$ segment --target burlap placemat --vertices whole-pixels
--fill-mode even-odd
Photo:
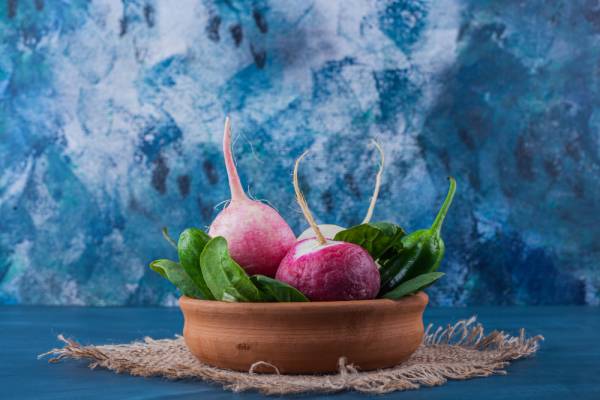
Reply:
[[[341,358],[339,362],[339,373],[329,375],[279,375],[275,369],[273,374],[255,374],[252,369],[247,373],[218,369],[199,362],[187,349],[182,338],[156,340],[148,337],[141,342],[126,344],[91,346],[83,346],[60,335],[59,339],[65,343],[64,348],[57,348],[39,356],[53,355],[49,362],[57,362],[63,359],[88,359],[90,368],[102,367],[118,373],[147,377],[156,376],[171,379],[196,379],[219,384],[226,389],[236,392],[256,390],[264,394],[274,395],[308,393],[328,393],[349,390],[379,394],[428,386],[442,385],[449,379],[464,379],[489,376],[493,374],[506,374],[505,368],[510,361],[533,355],[538,349],[542,336],[526,337],[522,328],[518,337],[496,330],[485,336],[483,326],[472,319],[462,320],[452,326],[433,328],[431,324],[427,329],[423,343],[409,360],[393,368],[367,372],[362,372]]]

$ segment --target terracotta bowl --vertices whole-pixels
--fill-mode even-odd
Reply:
[[[337,372],[339,357],[346,357],[348,362],[363,370],[371,370],[394,366],[407,359],[415,351],[422,341],[424,331],[422,315],[428,301],[428,296],[422,292],[396,301],[384,299],[353,301],[296,303],[234,303],[199,300],[184,297],[180,297],[180,306],[185,317],[184,336],[188,348],[200,361],[217,367],[247,372],[252,364],[258,361],[265,361],[277,367],[282,374]]]

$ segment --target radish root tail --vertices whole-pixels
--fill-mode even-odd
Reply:
[[[376,140],[372,139],[372,142],[376,148],[380,155],[380,163],[378,172],[376,176],[375,187],[371,199],[370,204],[364,219],[362,223],[365,224],[370,222],[378,197],[380,189],[383,171],[384,171],[384,165],[385,159],[384,152],[380,144]]]
[[[223,149],[225,164],[227,172],[231,195],[231,201],[240,200],[245,200],[247,197],[242,187],[235,163],[233,159],[231,140],[231,125],[230,118],[226,117],[224,130],[223,145]]]
[[[300,188],[298,180],[298,170],[300,161],[307,155],[308,151],[306,151],[299,156],[295,163],[293,174],[293,184],[296,196],[297,201],[302,211],[305,218],[315,233],[318,242],[322,245],[326,244],[326,240],[319,228],[309,208],[306,200]]]

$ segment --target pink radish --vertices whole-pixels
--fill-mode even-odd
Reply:
[[[316,223],[298,184],[298,169],[299,163],[306,154],[306,152],[298,158],[295,164],[293,178],[296,197],[305,217],[315,234],[315,238],[310,238],[299,241],[291,248],[282,261],[277,271],[276,278],[295,287],[313,301],[353,300],[370,299],[377,297],[380,286],[380,274],[374,261],[367,251],[355,244],[333,240],[325,238]]]
[[[282,259],[295,242],[295,236],[291,228],[276,210],[260,202],[249,199],[243,190],[232,155],[230,121],[227,117],[225,124],[223,143],[223,151],[231,195],[231,200],[227,207],[219,213],[210,226],[209,233],[210,237],[223,236],[227,241],[231,257],[250,274],[259,274],[274,277],[279,264]]]
[[[385,159],[383,150],[380,144],[376,141],[372,140],[373,143],[380,155],[381,159],[379,169],[376,176],[375,186],[366,215],[362,222],[364,224],[369,223],[371,219],[378,197],[381,184],[381,180],[384,168],[384,163]],[[346,229],[346,228],[333,224],[319,224],[318,226],[325,238],[333,239],[338,232]],[[298,237],[298,241],[309,238],[313,238],[316,236],[313,230],[310,226]]]

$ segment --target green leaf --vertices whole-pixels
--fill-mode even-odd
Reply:
[[[173,261],[166,259],[160,259],[154,261],[150,264],[150,268],[175,285],[183,295],[190,297],[202,299],[204,298],[202,293],[184,270],[181,265]]]
[[[263,301],[290,302],[308,302],[309,300],[305,295],[295,288],[283,282],[263,275],[255,275],[251,277],[252,281],[260,291],[263,296]]]
[[[402,244],[401,239],[405,234],[401,227],[394,224],[383,222],[377,223],[368,223],[355,226],[337,233],[334,240],[337,240],[357,244],[367,250],[374,260],[386,259],[395,256],[402,248]]]
[[[378,229],[383,232],[386,236],[392,237],[399,233],[399,232],[403,232],[402,228],[399,226],[395,224],[387,222],[376,222],[372,223],[368,224]]]
[[[181,233],[177,246],[179,257],[179,261],[186,272],[202,293],[204,298],[209,299],[214,299],[214,298],[204,279],[200,264],[200,256],[207,243],[209,242],[210,238],[206,233],[201,230],[194,228],[188,228]]]
[[[399,299],[407,295],[414,293],[423,289],[430,285],[434,282],[446,274],[439,272],[431,272],[420,275],[405,282],[399,285],[395,288],[389,292],[386,293],[381,297],[391,299]]]
[[[244,302],[257,302],[261,301],[260,292],[243,269],[232,259],[229,253],[226,240],[222,237],[215,237],[208,242],[204,248],[200,256],[200,263],[202,267],[202,272],[207,286],[216,300],[228,301],[233,302],[237,301]]]

